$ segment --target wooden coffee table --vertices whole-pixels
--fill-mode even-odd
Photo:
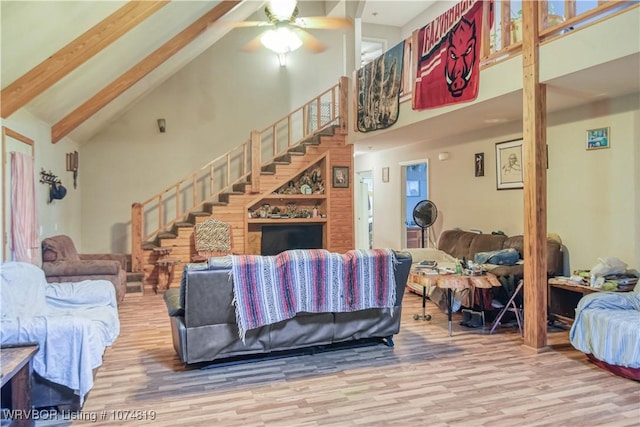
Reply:
[[[448,332],[452,337],[452,289],[480,288],[487,289],[494,287],[500,287],[502,286],[495,275],[489,273],[481,275],[444,274],[426,274],[422,271],[418,270],[411,270],[409,277],[409,281],[422,286],[435,286],[446,290],[447,300]]]
[[[35,422],[31,416],[32,403],[31,402],[31,392],[32,360],[39,348],[37,343],[24,343],[26,344],[4,345],[0,347],[1,371],[1,386],[11,382],[11,399],[12,409],[17,417],[11,425],[14,426],[34,426]]]

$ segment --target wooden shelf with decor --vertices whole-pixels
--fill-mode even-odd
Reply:
[[[248,240],[247,253],[261,254],[263,245],[262,239],[264,226],[300,226],[313,225],[322,227],[322,247],[327,248],[329,198],[327,185],[330,185],[328,176],[327,157],[323,156],[316,162],[297,173],[295,177],[269,194],[262,197],[249,205],[247,222]]]
[[[326,223],[328,218],[324,218],[256,218],[248,219],[248,224],[270,224],[295,223],[299,224],[312,223]]]
[[[314,194],[310,195],[296,194],[271,194],[273,195],[263,197],[261,200],[263,201],[268,200],[301,200],[305,201],[314,200],[320,200],[327,199],[327,194]]]

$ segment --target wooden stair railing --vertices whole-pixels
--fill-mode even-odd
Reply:
[[[189,216],[201,213],[207,204],[226,204],[220,201],[222,196],[234,192],[238,186],[251,185],[251,193],[260,193],[260,177],[262,170],[324,129],[333,125],[338,127],[341,132],[346,133],[348,105],[348,78],[342,77],[338,83],[268,127],[261,131],[252,131],[249,139],[233,149],[194,171],[141,203],[137,202],[132,205],[131,235],[132,253],[132,271],[141,273],[143,265],[143,245],[158,236],[158,234],[183,221]]]

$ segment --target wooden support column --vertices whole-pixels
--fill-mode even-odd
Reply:
[[[546,237],[547,232],[546,217],[546,87],[539,82],[539,15],[537,9],[537,2],[528,1],[523,3],[523,138],[524,192],[524,346],[538,351],[547,345],[547,289],[546,262],[547,258]]]

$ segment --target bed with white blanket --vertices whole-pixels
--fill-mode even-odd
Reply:
[[[585,353],[597,365],[619,375],[640,381],[640,285],[636,285],[634,292],[600,292],[587,295],[581,299],[576,309],[576,317],[570,331],[570,341],[575,348]]]
[[[74,283],[47,283],[42,269],[28,263],[6,262],[1,265],[1,282],[0,303],[2,307],[0,341],[1,345],[35,342],[40,346],[33,360],[34,378],[32,401],[35,407],[66,405],[73,409],[80,409],[86,395],[93,386],[94,370],[102,364],[102,357],[106,347],[112,345],[120,330],[115,291],[112,284],[105,280],[90,280]]]

